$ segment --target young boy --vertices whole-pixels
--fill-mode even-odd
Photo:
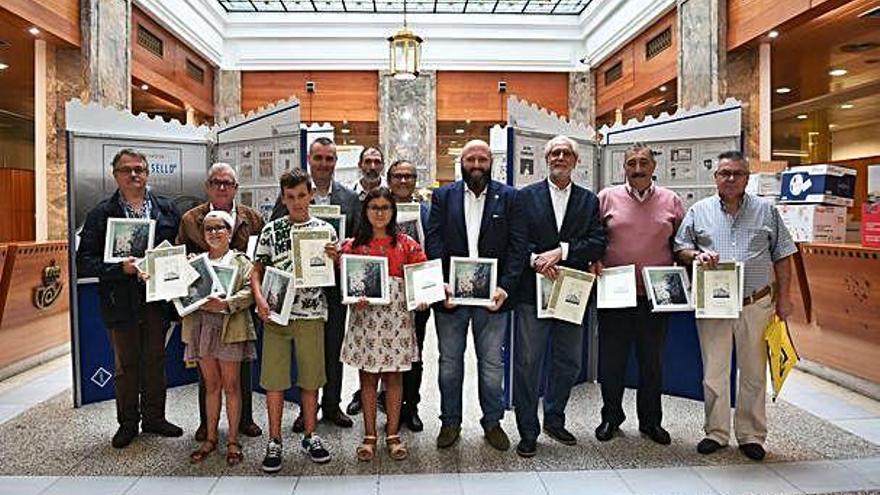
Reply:
[[[300,168],[282,174],[280,181],[282,200],[289,214],[269,223],[262,229],[256,250],[254,271],[251,282],[258,316],[265,322],[262,351],[261,385],[267,392],[266,396],[269,424],[269,440],[262,466],[263,471],[273,473],[282,469],[282,444],[281,427],[285,390],[290,388],[291,340],[294,344],[298,373],[296,386],[300,388],[305,429],[301,444],[303,452],[315,463],[330,462],[331,455],[315,432],[317,420],[317,391],[326,381],[324,362],[324,322],[327,317],[327,300],[321,288],[296,288],[289,322],[285,325],[278,325],[269,320],[269,306],[261,290],[264,271],[268,265],[291,273],[294,268],[290,255],[291,247],[290,230],[323,228],[331,231],[331,241],[325,248],[327,254],[335,259],[337,254],[336,235],[332,226],[322,220],[309,217],[309,207],[313,194],[313,186],[309,174]]]

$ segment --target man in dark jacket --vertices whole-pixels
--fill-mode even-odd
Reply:
[[[170,306],[167,302],[145,303],[145,285],[138,279],[137,258],[129,257],[118,263],[104,263],[104,245],[108,218],[147,218],[155,220],[155,245],[165,240],[173,242],[177,233],[180,215],[172,201],[151,192],[147,186],[149,166],[145,155],[131,149],[123,149],[117,153],[112,162],[113,176],[117,183],[117,191],[90,211],[82,231],[76,259],[78,275],[82,277],[98,276],[102,318],[109,332],[115,356],[115,388],[118,429],[112,440],[113,447],[122,448],[130,444],[138,433],[139,423],[142,431],[169,437],[182,436],[182,429],[165,420],[166,381],[165,372],[165,332],[169,322]]]

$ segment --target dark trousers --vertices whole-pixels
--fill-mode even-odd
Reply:
[[[324,346],[326,382],[322,389],[321,408],[325,411],[330,411],[338,408],[341,401],[341,394],[343,375],[343,366],[340,360],[341,348],[345,330],[346,306],[342,305],[340,296],[338,291],[327,291],[328,307],[328,318],[324,326]]]
[[[418,405],[420,401],[420,388],[422,380],[423,370],[423,362],[421,358],[424,342],[427,322],[430,317],[431,310],[427,309],[426,311],[415,311],[415,327],[420,359],[418,362],[413,362],[410,370],[403,373],[403,394],[402,417],[418,411]]]
[[[603,402],[602,421],[617,425],[623,423],[626,417],[622,408],[622,400],[624,389],[624,381],[631,342],[635,342],[639,374],[639,385],[637,393],[637,413],[640,427],[660,426],[662,418],[661,402],[662,384],[662,356],[664,351],[668,317],[663,313],[652,313],[647,298],[639,296],[637,308],[603,309],[598,310],[599,362],[599,369]]]
[[[252,361],[242,361],[240,369],[240,383],[241,405],[240,428],[254,423],[252,407]],[[205,396],[206,391],[199,367],[199,396],[198,400],[199,404],[200,426],[206,425]]]
[[[110,337],[115,357],[115,389],[117,413],[117,420],[120,425],[127,425],[136,428],[142,418],[145,423],[161,421],[165,418],[166,384],[165,367],[165,339],[166,323],[163,318],[161,303],[151,303],[144,307],[142,320],[132,327],[110,329]]]

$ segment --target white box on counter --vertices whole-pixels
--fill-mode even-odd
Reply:
[[[795,242],[819,242],[842,243],[846,241],[846,207],[806,204],[780,204],[776,207]]]
[[[778,197],[781,189],[781,177],[779,173],[761,172],[751,174],[746,188],[746,192],[752,194],[760,196],[767,196]]]

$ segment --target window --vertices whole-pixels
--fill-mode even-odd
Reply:
[[[672,36],[671,25],[652,38],[646,43],[645,51],[646,61],[654,57],[672,45]]]
[[[200,84],[204,84],[205,76],[205,71],[202,67],[191,60],[187,58],[186,61],[186,72],[189,77]]]
[[[604,81],[606,86],[607,86],[621,78],[623,76],[622,67],[622,61],[619,61],[611,67],[605,71],[604,76]]]
[[[164,43],[160,38],[145,28],[141,25],[138,25],[137,40],[138,44],[158,57],[162,58],[164,54]]]

